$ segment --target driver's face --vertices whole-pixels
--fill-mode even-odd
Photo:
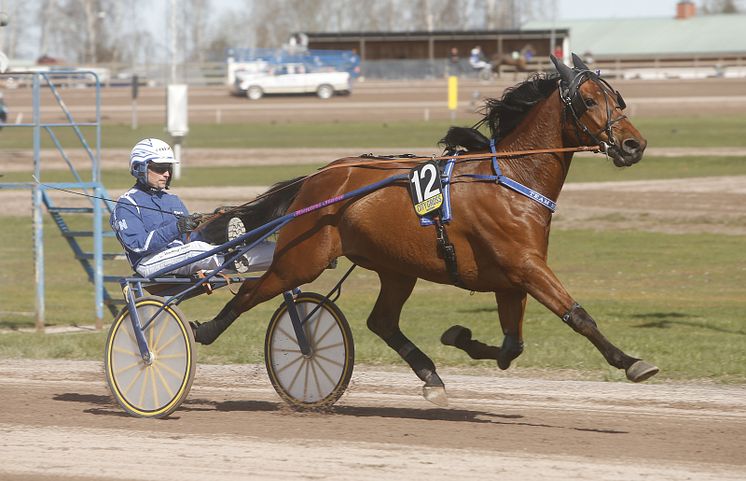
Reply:
[[[167,182],[171,175],[171,169],[170,165],[165,166],[156,164],[149,164],[147,172],[147,182],[150,187],[161,190],[165,188]]]

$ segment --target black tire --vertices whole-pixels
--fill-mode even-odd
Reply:
[[[192,330],[177,306],[167,306],[143,332],[153,356],[153,362],[149,364],[142,359],[134,334],[128,308],[123,309],[111,325],[105,347],[105,375],[112,394],[123,409],[134,417],[159,418],[168,416],[176,410],[188,395],[195,375],[195,343]],[[164,298],[148,296],[138,299],[135,303],[141,322],[146,323],[151,316],[164,305]]]
[[[277,309],[270,320],[265,339],[265,363],[270,380],[274,388],[283,400],[296,409],[321,408],[330,406],[338,400],[348,386],[354,366],[354,342],[348,322],[339,308],[331,301],[316,293],[307,292],[299,295],[295,301],[299,313],[302,319],[320,303],[324,303],[303,326],[312,348],[312,354],[307,358],[301,355],[285,302]]]

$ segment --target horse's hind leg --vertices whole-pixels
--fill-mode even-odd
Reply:
[[[303,246],[276,252],[273,262],[269,269],[261,278],[244,282],[235,297],[228,302],[215,318],[205,323],[193,323],[195,340],[202,344],[211,344],[243,313],[257,305],[274,297],[279,294],[315,280],[329,265],[331,260],[336,258],[338,254],[338,244],[331,243],[320,233],[308,240],[307,247]],[[323,245],[324,249],[313,247]]]
[[[429,401],[440,406],[447,406],[447,399],[444,384],[436,372],[435,366],[431,359],[426,355],[403,334],[399,327],[400,315],[404,303],[410,296],[417,279],[413,277],[406,277],[394,274],[386,274],[379,272],[381,287],[380,293],[367,322],[368,328],[380,337],[406,361],[420,379],[425,382],[423,389],[423,396]]]
[[[495,293],[499,317],[504,337],[501,348],[485,344],[472,338],[471,330],[459,325],[453,326],[443,333],[441,337],[441,342],[446,345],[451,345],[463,350],[473,359],[495,359],[499,367],[504,370],[508,368],[511,362],[523,352],[522,327],[526,302],[526,291],[513,290],[515,291],[503,291]]]

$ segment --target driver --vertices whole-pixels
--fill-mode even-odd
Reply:
[[[171,148],[166,142],[155,138],[139,140],[130,153],[130,172],[137,180],[136,184],[119,198],[110,218],[110,224],[125,251],[129,263],[137,273],[144,277],[149,277],[156,272],[211,250],[218,247],[202,240],[199,232],[193,232],[205,215],[197,213],[190,214],[178,196],[166,192],[169,188],[172,178],[173,165],[177,163]],[[274,248],[274,243],[264,242],[252,249],[232,267],[235,271],[264,270],[271,264]],[[188,275],[204,270],[213,270],[224,263],[223,255],[215,254],[169,272],[173,274]],[[228,230],[229,241],[245,233],[245,227],[239,218],[230,219]]]

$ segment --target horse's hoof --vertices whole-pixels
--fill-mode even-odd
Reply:
[[[641,382],[646,380],[659,372],[659,368],[642,360],[639,360],[626,369],[626,377],[633,382]]]
[[[499,369],[503,370],[507,370],[510,366],[512,359],[501,358],[500,354],[499,356],[498,354],[498,358],[496,361],[499,368]]]
[[[472,337],[472,333],[469,329],[459,325],[454,325],[445,331],[442,335],[440,340],[442,344],[457,347],[461,346],[470,341]]]
[[[445,389],[443,386],[423,386],[423,397],[428,401],[438,406],[443,407],[448,407],[448,401]]]

